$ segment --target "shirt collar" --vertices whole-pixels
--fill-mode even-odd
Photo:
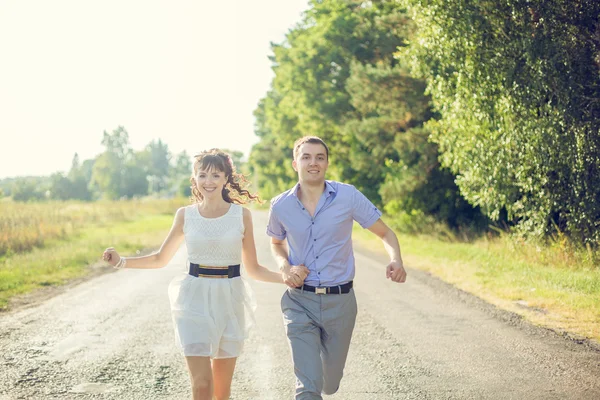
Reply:
[[[325,184],[325,191],[327,194],[328,198],[331,194],[335,194],[337,191],[335,187],[328,181],[326,179]],[[298,191],[300,187],[300,183],[298,182],[292,189],[291,194],[296,197],[298,197]]]

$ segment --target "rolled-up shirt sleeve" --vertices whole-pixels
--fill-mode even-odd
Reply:
[[[269,212],[268,221],[266,232],[268,236],[273,237],[279,240],[282,240],[286,238],[286,231],[283,225],[279,219],[275,210],[272,203],[271,204]]]
[[[353,211],[353,219],[359,223],[365,229],[371,226],[380,218],[382,214],[380,210],[368,199],[357,189],[353,187],[354,191],[353,196],[352,213]]]

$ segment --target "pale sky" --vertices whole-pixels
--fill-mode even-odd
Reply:
[[[68,170],[75,151],[81,160],[92,158],[104,150],[101,144],[103,130],[110,132],[121,124],[127,129],[133,150],[140,150],[152,140],[161,138],[174,154],[186,149],[190,154],[213,146],[243,151],[246,157],[255,141],[253,112],[260,98],[265,96],[272,78],[270,42],[282,43],[286,32],[300,21],[302,12],[308,8],[308,0],[263,0],[197,1],[105,0],[101,1],[65,0],[0,0],[0,178],[27,175],[47,175]]]

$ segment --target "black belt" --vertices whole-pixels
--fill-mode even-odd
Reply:
[[[204,266],[194,263],[190,263],[189,268],[189,274],[196,277],[221,278],[232,278],[240,276],[240,264],[223,267],[216,267]]]
[[[348,293],[353,286],[353,281],[337,286],[321,287],[316,287],[308,285],[304,285],[298,289],[306,291],[313,292],[317,294],[343,294]]]

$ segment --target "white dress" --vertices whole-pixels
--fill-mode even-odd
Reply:
[[[207,356],[213,358],[222,358],[239,357],[244,340],[254,322],[253,314],[255,305],[250,288],[242,277],[228,278],[208,278],[191,276],[187,272],[171,280],[168,290],[177,342],[185,356]],[[241,264],[242,240],[244,235],[243,210],[241,206],[232,203],[226,215],[215,218],[205,218],[200,215],[197,205],[193,204],[185,208],[184,230],[189,262],[207,266],[224,266]]]

